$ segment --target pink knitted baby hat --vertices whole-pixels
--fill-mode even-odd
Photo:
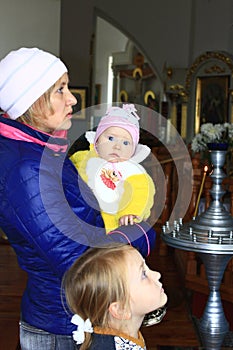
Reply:
[[[20,116],[41,96],[68,70],[61,60],[52,54],[36,48],[21,48],[11,52],[4,58],[0,62],[0,108],[9,115],[10,119],[16,119]]]
[[[136,113],[136,109],[134,104],[124,104],[122,108],[118,107],[111,107],[107,110],[106,114],[102,117],[98,125],[94,141],[94,145],[96,145],[96,142],[101,134],[110,127],[119,127],[127,130],[130,134],[134,144],[135,148],[139,141],[139,117]]]

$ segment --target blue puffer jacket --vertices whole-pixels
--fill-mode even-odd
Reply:
[[[20,123],[0,116],[0,226],[6,234],[17,255],[19,264],[28,274],[28,282],[22,300],[21,310],[23,320],[33,326],[55,334],[71,334],[75,327],[70,323],[71,315],[64,303],[64,296],[61,298],[61,282],[64,273],[79,256],[90,246],[106,244],[113,240],[125,242],[131,241],[145,257],[154,243],[156,233],[145,223],[138,225],[123,227],[110,235],[106,235],[97,202],[88,187],[81,179],[72,163],[66,156],[66,152],[68,144],[66,138],[52,137]]]

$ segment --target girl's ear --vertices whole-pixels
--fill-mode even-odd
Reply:
[[[122,305],[118,302],[112,302],[109,307],[109,311],[112,317],[117,319],[124,320],[129,320],[131,317],[131,311],[126,309],[127,308],[122,307]]]

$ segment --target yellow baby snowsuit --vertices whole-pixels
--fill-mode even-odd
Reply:
[[[119,226],[119,219],[125,215],[134,215],[139,217],[141,221],[149,218],[151,209],[154,201],[155,187],[153,181],[144,168],[139,163],[147,157],[150,151],[148,147],[144,145],[138,144],[134,156],[126,161],[116,163],[112,163],[100,158],[94,149],[93,143],[95,132],[87,132],[86,137],[90,143],[90,150],[86,151],[79,151],[72,155],[71,159],[83,179],[93,191],[99,203],[103,219],[105,224],[106,232],[112,231]]]

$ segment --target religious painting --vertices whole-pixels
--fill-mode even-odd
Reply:
[[[219,124],[220,123],[228,122],[228,103],[229,105],[228,96],[230,78],[226,75],[227,76],[219,76],[201,77],[197,78],[196,98],[196,102],[195,111],[196,109],[195,117],[196,133],[198,133],[202,124],[207,123]]]

